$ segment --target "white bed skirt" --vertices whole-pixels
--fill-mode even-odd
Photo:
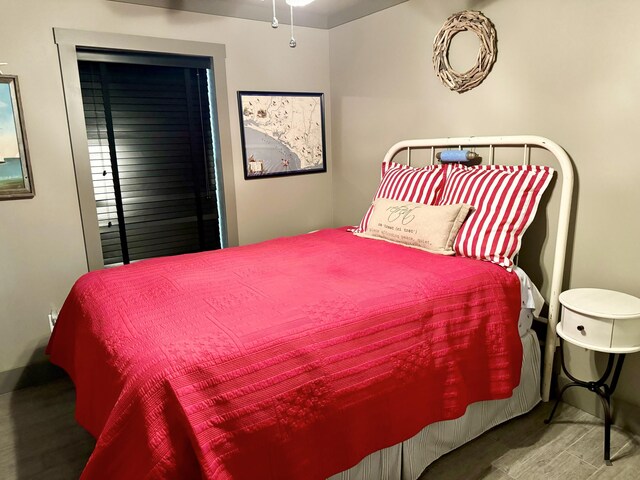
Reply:
[[[443,455],[466,443],[499,424],[528,412],[540,402],[540,375],[541,355],[538,341],[534,332],[530,330],[521,338],[523,343],[523,360],[521,382],[509,399],[478,402],[469,406],[465,414],[457,419],[439,422],[427,426],[411,439],[391,447],[375,452],[350,469],[333,476],[328,480],[416,480],[426,467]]]

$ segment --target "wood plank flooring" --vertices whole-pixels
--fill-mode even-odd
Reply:
[[[640,480],[640,439],[616,427],[611,428],[611,446],[612,466],[606,466],[603,459],[603,423],[600,419],[562,402],[550,426],[543,423],[552,408],[553,403],[541,403],[530,413],[494,428],[477,439],[446,455],[428,467],[419,480],[474,480],[478,479],[505,480]]]
[[[420,480],[621,480],[640,480],[640,439],[616,428],[612,431],[612,451],[613,466],[605,466],[602,457],[603,428],[601,420],[563,403],[553,423],[547,426],[542,423],[551,408],[551,404],[541,404],[530,413],[500,426],[433,463],[421,476]],[[96,442],[75,421],[73,415],[75,392],[70,380],[62,379],[42,386],[28,388],[0,396],[0,480],[44,479],[49,480],[72,480],[78,478]]]

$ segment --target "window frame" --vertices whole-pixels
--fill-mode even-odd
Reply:
[[[215,120],[214,131],[219,135],[214,144],[215,153],[214,157],[219,207],[221,211],[220,225],[222,248],[238,245],[238,232],[229,109],[226,79],[226,50],[224,44],[219,44],[99,32],[54,28],[54,38],[58,48],[76,180],[88,270],[96,270],[104,267],[93,187],[78,65],[78,49],[87,48],[208,57],[213,65],[210,81],[210,104],[216,111],[211,113]]]

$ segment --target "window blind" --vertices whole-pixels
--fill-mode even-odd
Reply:
[[[206,69],[200,68],[80,60],[79,67],[92,174],[104,262],[108,266],[159,256],[180,254],[220,248],[218,212],[216,201],[212,135]]]

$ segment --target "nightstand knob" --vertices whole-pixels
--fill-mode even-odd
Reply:
[[[578,331],[583,332],[584,330],[584,326],[582,325],[578,325],[577,328]]]

